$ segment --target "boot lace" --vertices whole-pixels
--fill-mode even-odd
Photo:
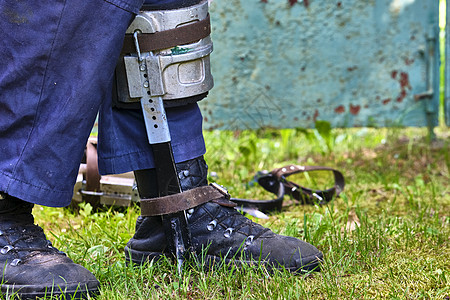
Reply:
[[[233,208],[223,207],[217,204],[212,204],[216,209],[209,209],[208,206],[203,207],[204,211],[209,215],[212,220],[207,226],[207,230],[211,231],[218,225],[224,229],[224,237],[229,238],[234,233],[239,233],[246,236],[245,245],[250,245],[253,241],[257,239],[270,230],[252,221],[244,216]]]
[[[7,259],[15,257],[11,262],[11,266],[16,266],[29,260],[30,258],[43,253],[51,253],[55,254],[66,255],[65,253],[52,246],[51,242],[47,240],[43,231],[39,226],[32,224],[34,225],[25,225],[19,226],[5,230],[0,230],[0,238],[4,238],[7,244],[0,249],[0,259],[5,255]]]

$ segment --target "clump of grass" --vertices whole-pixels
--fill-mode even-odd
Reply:
[[[450,296],[449,280],[450,260],[450,188],[448,183],[450,178],[449,140],[445,128],[437,128],[438,143],[428,144],[426,129],[332,129],[329,136],[334,141],[324,148],[322,142],[299,129],[278,131],[270,130],[231,132],[206,132],[205,137],[209,149],[206,158],[209,164],[210,179],[226,185],[234,196],[267,199],[272,196],[249,183],[256,171],[278,167],[289,163],[326,165],[342,170],[347,180],[347,186],[341,197],[324,206],[300,206],[286,199],[282,212],[273,214],[266,220],[253,219],[276,232],[300,238],[317,246],[325,255],[322,272],[295,276],[284,271],[268,272],[262,268],[245,267],[241,269],[217,268],[213,272],[196,267],[186,268],[181,276],[177,273],[176,266],[169,261],[138,267],[127,266],[124,261],[123,247],[132,236],[139,208],[133,207],[124,212],[112,209],[94,214],[88,204],[82,206],[78,214],[68,210],[35,207],[36,221],[44,227],[54,245],[66,252],[75,261],[90,269],[102,283],[100,299],[149,299],[172,298],[180,299],[221,298],[236,299],[287,298],[305,299],[382,298],[420,298],[443,299]]]

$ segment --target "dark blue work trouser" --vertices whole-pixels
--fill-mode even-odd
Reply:
[[[101,173],[119,173],[153,167],[153,159],[140,110],[120,110],[111,108],[112,75],[122,46],[124,34],[130,22],[141,6],[144,0],[60,0],[32,1],[0,0],[0,191],[32,203],[50,206],[65,206],[70,203],[81,158],[94,121],[99,111],[99,165]],[[204,154],[205,148],[201,129],[202,117],[197,104],[166,110],[172,137],[175,161],[184,161]],[[185,0],[146,0],[151,5],[157,6]]]

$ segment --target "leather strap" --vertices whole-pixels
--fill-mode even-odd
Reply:
[[[86,147],[86,184],[85,191],[100,192],[100,181],[101,177],[99,173],[98,166],[98,160],[97,149],[95,145],[97,141],[93,140],[88,140]]]
[[[265,189],[270,192],[275,194],[278,198],[271,200],[259,200],[232,198],[230,200],[237,203],[240,206],[259,210],[265,213],[281,210],[285,193],[291,196],[302,204],[318,204],[322,205],[327,203],[340,194],[344,190],[345,184],[345,180],[342,173],[332,168],[320,166],[310,166],[288,165],[283,167],[275,169],[270,172],[265,171],[259,172],[255,176],[255,180]],[[325,190],[315,190],[304,187],[286,179],[290,175],[303,172],[316,171],[323,171],[332,171],[334,175],[335,183],[332,188]]]
[[[96,139],[92,139],[90,138],[87,143],[86,148],[86,171],[85,178],[86,180],[85,193],[82,194],[83,201],[91,204],[93,208],[98,208],[100,205],[100,197],[99,195],[101,184],[100,185],[101,175],[99,174],[98,163],[98,158],[96,145],[97,143]]]
[[[142,33],[138,35],[139,48],[141,52],[149,52],[157,50],[166,49],[181,45],[189,44],[202,39],[210,35],[211,31],[210,19],[209,14],[206,18],[200,21],[183,26],[168,30],[152,33]],[[123,47],[121,52],[125,54],[137,52],[132,34],[126,34],[125,37]]]
[[[321,166],[310,166],[288,165],[281,168],[274,169],[271,173],[274,176],[285,186],[286,194],[290,195],[295,199],[302,202],[302,204],[323,204],[327,203],[335,196],[337,197],[344,190],[345,184],[345,180],[342,173],[332,168]],[[286,177],[297,173],[308,172],[311,171],[332,171],[334,176],[335,183],[332,188],[324,190],[315,190],[304,187],[286,179]]]
[[[180,193],[157,198],[145,199],[141,199],[141,216],[153,216],[169,214],[190,209],[207,202],[213,201],[221,205],[234,207],[235,204],[226,199],[226,195],[222,192],[212,186],[204,186],[196,188]]]
[[[284,185],[280,182],[276,182],[271,188],[270,192],[274,193],[278,198],[271,200],[255,200],[251,199],[233,198],[229,199],[238,205],[237,206],[255,209],[259,210],[265,213],[273,211],[281,211],[284,197],[285,193],[285,189]]]

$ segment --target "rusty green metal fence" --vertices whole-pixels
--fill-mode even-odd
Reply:
[[[204,115],[206,129],[240,129],[268,127],[277,128],[314,127],[315,121],[322,120],[330,122],[333,127],[376,126],[437,126],[439,114],[439,0],[213,0],[211,5],[214,51],[212,57],[212,69],[215,80],[215,86],[207,100],[201,102]],[[449,109],[447,100],[446,113],[449,121]]]

